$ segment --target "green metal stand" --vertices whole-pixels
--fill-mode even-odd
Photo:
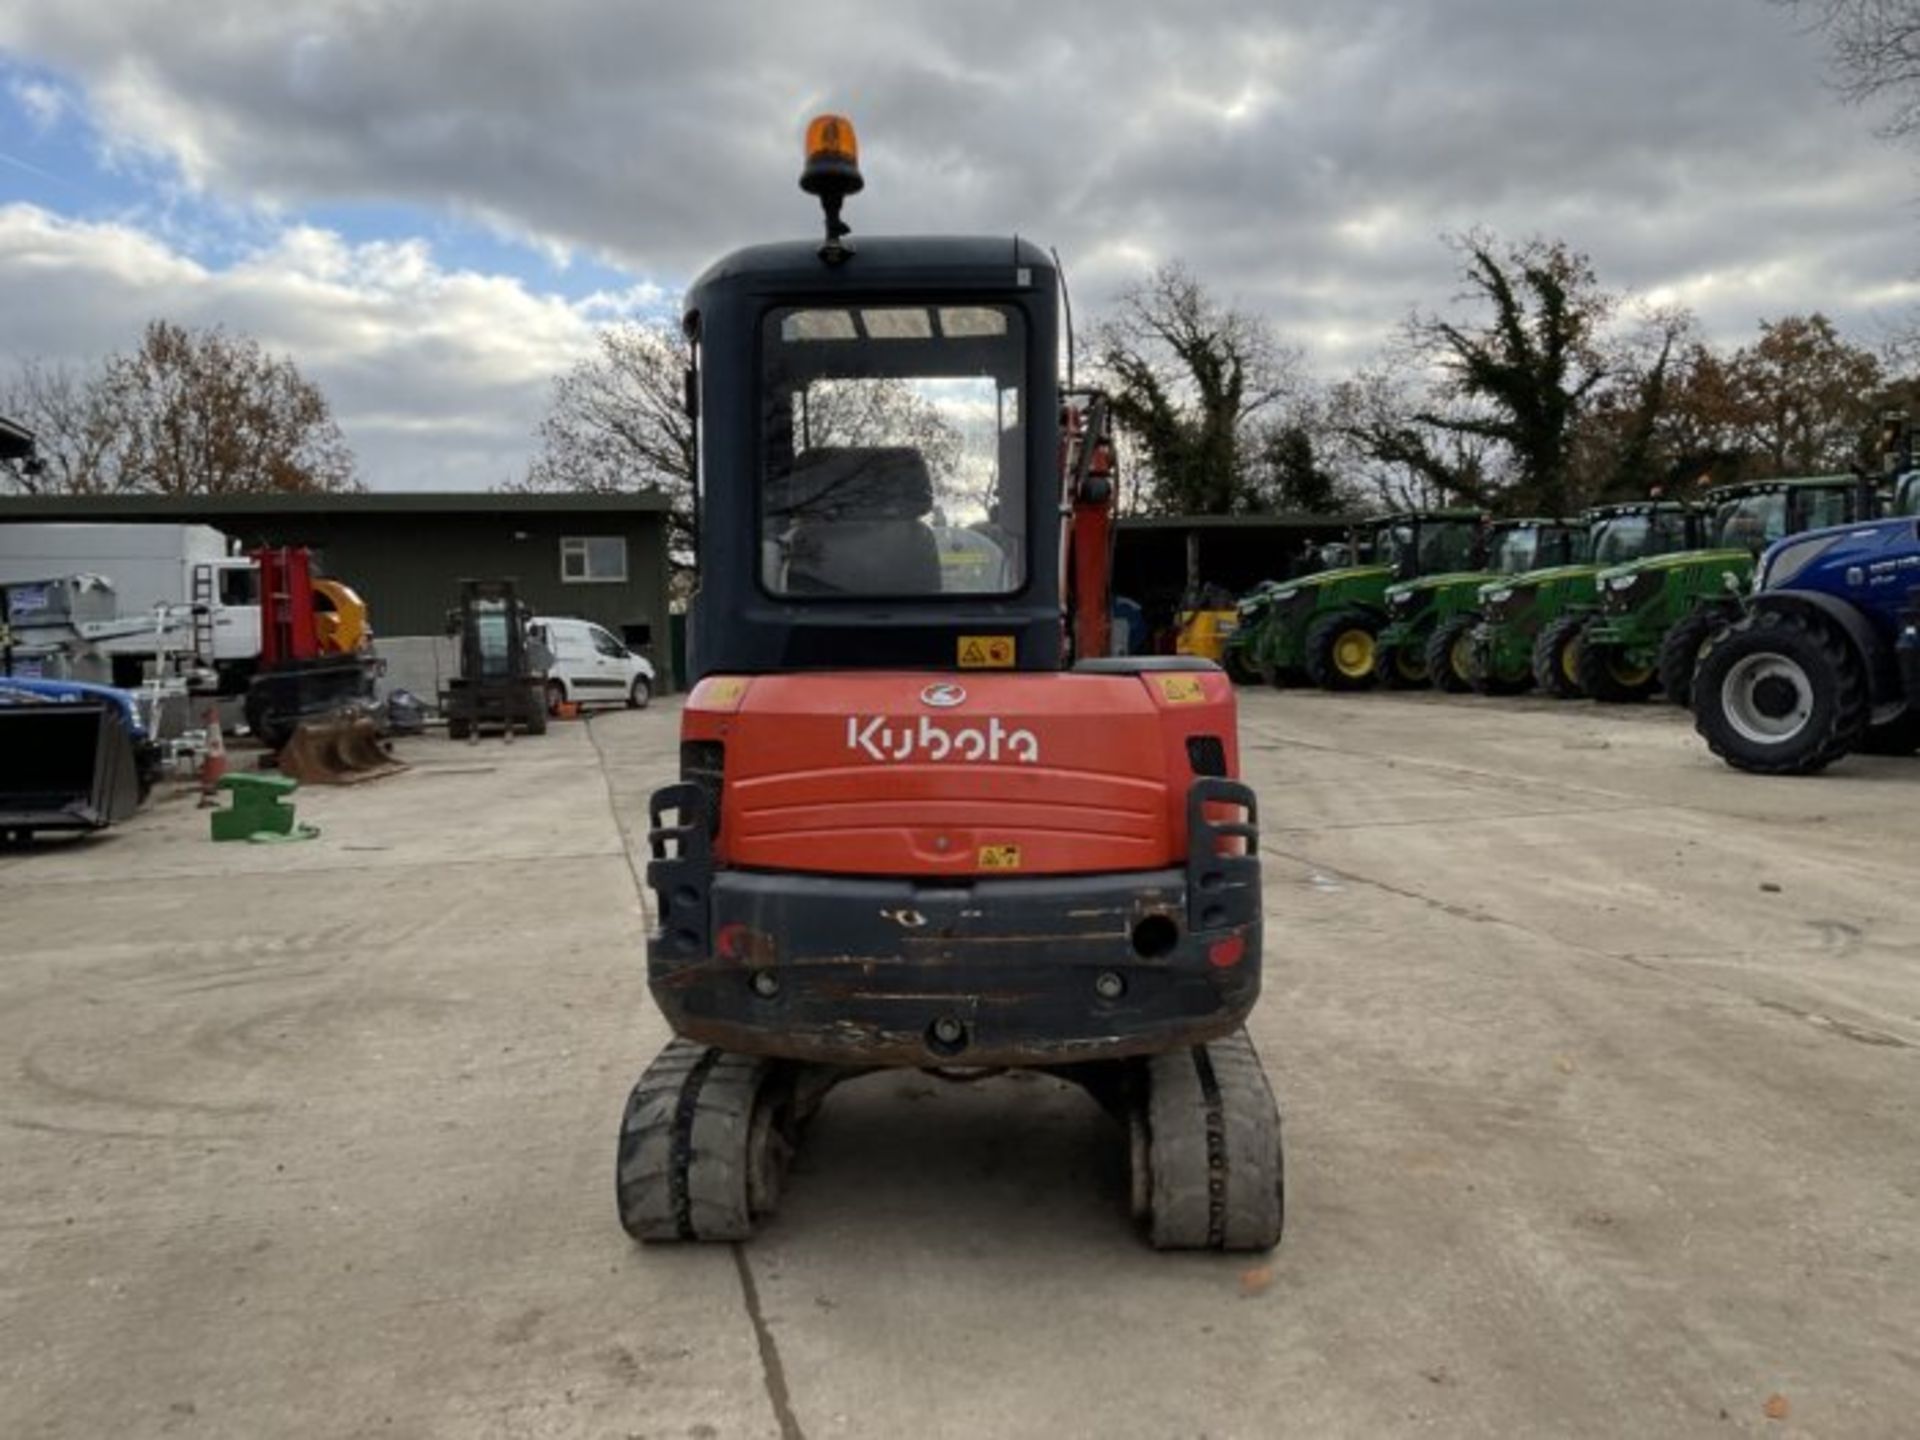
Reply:
[[[298,789],[298,782],[285,776],[260,774],[230,774],[221,778],[217,788],[232,795],[232,805],[209,816],[213,841],[285,841],[310,839],[319,836],[318,827],[297,822],[289,797]]]

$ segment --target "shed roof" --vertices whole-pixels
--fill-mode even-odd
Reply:
[[[0,497],[0,522],[36,520],[185,522],[213,516],[341,515],[432,515],[477,514],[526,515],[557,514],[613,515],[666,512],[670,502],[664,493],[653,490],[618,494],[581,493],[529,494],[488,491],[374,492],[339,494],[134,495],[45,495]]]

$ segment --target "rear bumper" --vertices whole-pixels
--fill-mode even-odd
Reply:
[[[648,869],[660,922],[649,944],[649,988],[677,1034],[731,1050],[848,1066],[1045,1065],[1151,1053],[1228,1034],[1243,1021],[1259,994],[1261,950],[1260,893],[1252,792],[1233,781],[1196,780],[1190,799],[1194,860],[1185,868],[1101,875],[978,880],[961,884],[806,874],[715,871],[705,862],[704,797],[695,786],[672,786],[654,796],[654,860]],[[1207,805],[1242,805],[1248,820],[1225,825],[1206,819]],[[1246,854],[1219,855],[1223,840],[1244,839]],[[678,825],[659,823],[666,811],[678,812]]]

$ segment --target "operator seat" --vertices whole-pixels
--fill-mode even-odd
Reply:
[[[917,448],[903,446],[815,448],[797,456],[791,471],[770,483],[767,500],[769,521],[791,521],[785,536],[784,592],[796,595],[932,595],[942,590],[942,572],[936,535],[923,519],[933,508],[932,484],[925,458]]]

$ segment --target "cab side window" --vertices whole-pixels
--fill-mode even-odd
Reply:
[[[218,581],[219,602],[222,606],[233,607],[259,604],[259,575],[257,570],[251,567],[241,568],[221,568]]]
[[[1848,524],[1851,495],[1845,491],[1826,490],[1809,493],[1805,524],[1799,528],[1816,529]]]

